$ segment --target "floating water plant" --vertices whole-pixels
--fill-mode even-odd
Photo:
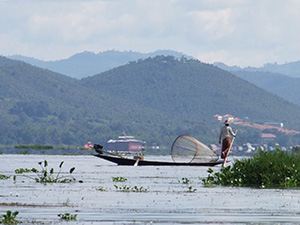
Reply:
[[[22,168],[14,170],[16,174],[21,174],[26,177],[33,179],[37,182],[42,183],[69,183],[75,180],[76,179],[70,176],[71,175],[65,176],[61,176],[61,170],[64,163],[64,161],[61,162],[59,166],[59,171],[56,175],[53,168],[52,168],[48,170],[48,164],[47,160],[42,161],[44,162],[39,162],[40,168],[41,166],[41,171],[37,170],[36,168],[28,169],[24,169]],[[31,172],[35,174],[37,176],[33,177],[31,176],[26,174],[26,175],[23,173],[29,173],[27,172]],[[76,167],[72,167],[69,171],[69,175],[73,173]],[[15,182],[17,177],[15,174],[14,178]]]
[[[101,187],[96,189],[99,191],[104,192],[107,190],[105,188]]]
[[[182,182],[183,184],[187,184],[191,181],[187,178],[182,178]],[[180,182],[180,181],[179,180],[179,182]]]
[[[278,150],[270,152],[266,152],[260,151],[251,158],[248,159],[238,160],[231,166],[221,169],[220,172],[215,172],[211,169],[207,170],[209,174],[207,178],[202,179],[204,186],[209,187],[216,185],[244,187],[267,188],[289,188],[300,187],[300,155],[296,154],[291,154]]]
[[[113,177],[112,180],[113,178],[113,182],[126,182],[127,180],[127,178],[121,177]]]
[[[20,222],[17,219],[16,221],[16,216],[20,213],[17,211],[13,212],[8,210],[6,213],[6,216],[5,214],[3,215],[2,216],[2,221],[1,219],[0,223],[7,224],[16,224]]]
[[[76,221],[77,219],[77,214],[63,213],[65,214],[58,214],[58,218],[59,217],[63,220],[69,221],[72,220]]]
[[[130,192],[131,190],[131,188],[126,185],[120,186],[114,185],[114,186],[118,191],[125,192]]]
[[[32,172],[31,169],[24,168],[26,169],[22,168],[18,168],[20,169],[16,169],[15,172],[17,174],[28,173]]]
[[[133,186],[135,187],[130,187],[126,185],[119,186],[115,185],[114,185],[117,190],[123,192],[148,192],[148,190],[143,187]]]
[[[197,189],[195,189],[191,186],[188,187],[188,192],[196,192]]]
[[[131,190],[134,192],[147,192],[149,191],[142,186],[140,187],[134,186]]]
[[[10,176],[5,175],[1,174],[0,175],[0,180],[3,180],[11,178],[10,177]]]

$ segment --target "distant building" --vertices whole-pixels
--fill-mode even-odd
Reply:
[[[266,141],[274,141],[277,136],[273,134],[269,133],[262,133],[261,136],[261,138],[265,140]]]
[[[275,122],[266,122],[263,124],[276,127],[283,128],[283,123]]]
[[[242,122],[242,119],[241,119],[237,117],[235,117],[234,120],[234,122]]]
[[[223,114],[223,121],[224,123],[227,119],[229,122],[233,122],[234,120],[234,116],[229,114],[225,114],[224,116]]]
[[[215,114],[214,117],[217,118],[218,121],[222,121],[222,116],[218,114]]]

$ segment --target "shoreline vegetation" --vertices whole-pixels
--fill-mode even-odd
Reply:
[[[52,145],[28,144],[30,145],[19,144],[21,145],[0,145],[0,154],[25,154],[23,155],[32,154],[39,154],[60,155],[84,155],[91,154],[94,152],[87,150],[89,149],[84,148],[84,146],[71,145],[62,145],[58,146]]]
[[[14,148],[19,149],[28,149],[43,150],[50,149],[54,149],[54,146],[48,145],[16,145],[18,146],[14,146]]]
[[[29,144],[9,145],[1,145],[0,143],[0,149],[30,149],[39,150],[56,149],[78,149],[85,150],[87,149],[83,147],[85,146],[71,145],[57,145],[59,146],[53,145],[47,145],[33,144]]]
[[[61,146],[45,145],[17,145],[13,146],[13,148],[20,149],[30,149],[39,150],[56,149],[76,149],[87,150],[82,146]]]
[[[253,157],[236,161],[230,166],[223,168],[218,172],[214,172],[212,168],[208,169],[209,174],[207,178],[202,179],[205,187],[213,187],[217,185],[225,186],[259,188],[300,188],[300,154],[297,154],[289,152],[284,152],[278,149],[274,151],[265,152],[260,150]]]

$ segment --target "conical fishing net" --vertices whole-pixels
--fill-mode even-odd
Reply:
[[[172,146],[171,153],[172,158],[174,162],[196,163],[201,163],[214,162],[218,160],[218,155],[212,150],[207,146],[194,138],[188,135],[179,135],[181,136],[177,137]]]

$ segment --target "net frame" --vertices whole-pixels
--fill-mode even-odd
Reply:
[[[195,163],[199,163],[216,162],[219,158],[219,156],[212,150],[206,145],[202,143],[193,137],[184,133],[176,138],[172,145],[171,152],[171,156],[174,162]]]

